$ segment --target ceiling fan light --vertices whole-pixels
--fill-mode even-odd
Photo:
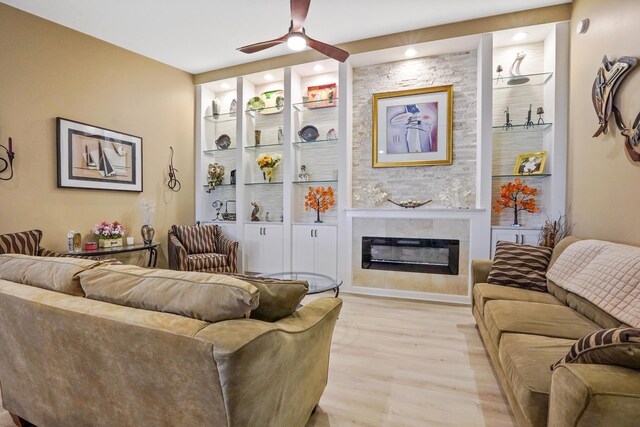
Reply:
[[[292,50],[297,51],[303,50],[306,47],[307,43],[305,38],[298,34],[292,34],[288,36],[287,43],[288,47]]]

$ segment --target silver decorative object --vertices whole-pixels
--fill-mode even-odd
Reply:
[[[394,201],[390,199],[387,199],[389,202],[400,207],[407,209],[411,208],[412,209],[423,206],[431,202],[433,200],[420,201],[422,200],[409,199],[397,202]]]
[[[216,98],[215,97],[212,101],[212,116],[215,120],[216,119],[219,117],[220,111],[220,101]]]
[[[146,224],[141,227],[141,234],[143,241],[145,245],[150,245],[152,242],[154,237],[155,231],[153,226],[149,224]]]
[[[529,129],[528,128],[534,125],[533,121],[532,120],[532,104],[530,104],[529,107],[526,119],[524,124],[525,128]]]
[[[520,67],[522,62],[527,55],[523,52],[518,52],[515,59],[509,70],[510,77],[507,81],[507,85],[520,85],[526,83],[531,79],[522,75],[520,71]]]
[[[306,170],[306,165],[301,165],[299,175],[298,173],[298,177],[299,181],[309,181],[310,175]]]
[[[602,133],[607,134],[608,128],[608,122],[613,111],[617,109],[614,104],[615,95],[617,89],[628,73],[632,69],[637,65],[637,58],[626,56],[622,57],[616,61],[609,61],[606,55],[605,55],[599,68],[592,89],[592,100],[600,125],[593,137],[597,137]]]
[[[510,117],[509,107],[508,106],[504,112],[505,116],[505,122],[503,125],[504,130],[507,131],[513,127]]]
[[[153,215],[155,212],[156,204],[153,202],[143,198],[140,201],[140,207],[143,217],[144,224],[141,228],[141,235],[144,243],[148,245],[152,243],[155,232],[154,228],[151,224]]]
[[[497,81],[499,81],[503,80],[502,74],[501,73],[503,72],[503,68],[502,65],[497,65],[496,70],[497,75],[496,80]]]
[[[543,124],[545,123],[543,117],[544,111],[543,107],[538,107],[536,111],[536,113],[538,116],[538,121],[537,123],[538,125]]]
[[[281,127],[278,128],[277,138],[278,144],[283,144],[284,140],[284,137],[283,128]]]
[[[230,104],[229,110],[230,116],[234,116],[237,111],[237,103],[236,99],[233,99]]]

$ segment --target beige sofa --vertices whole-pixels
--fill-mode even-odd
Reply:
[[[588,301],[564,290],[548,280],[548,293],[538,292],[486,283],[491,267],[491,261],[477,260],[473,262],[473,315],[500,382],[519,426],[583,427],[640,426],[640,371],[609,365],[563,364],[552,372],[549,366],[566,355],[572,345],[579,339],[599,329],[626,326]],[[551,266],[565,248],[579,239],[570,237],[561,241],[552,253]]]
[[[304,426],[319,401],[327,382],[330,342],[342,301],[336,298],[325,298],[314,300],[287,317],[273,323],[246,318],[211,323],[170,313],[139,309],[66,294],[9,280],[0,280],[0,383],[4,407],[12,414],[40,427],[103,426]],[[30,266],[18,275],[27,283],[47,278],[52,287],[63,290],[69,277],[56,272],[51,263],[43,268]],[[246,284],[253,298],[257,291],[252,285]],[[125,266],[112,266],[107,268],[129,268]]]

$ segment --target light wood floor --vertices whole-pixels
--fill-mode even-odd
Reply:
[[[415,427],[448,426],[513,426],[514,422],[507,404],[500,391],[468,307],[461,307],[410,301],[356,296],[343,294],[344,305],[337,324],[332,347],[329,381],[317,412],[309,421],[306,427],[363,426]],[[0,412],[0,427],[14,426],[6,412]]]

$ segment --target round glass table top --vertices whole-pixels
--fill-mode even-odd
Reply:
[[[260,275],[259,277],[289,280],[303,280],[308,282],[309,286],[308,294],[314,294],[323,292],[333,290],[337,293],[339,288],[342,284],[342,282],[325,275],[315,273],[303,272],[283,272],[281,273],[273,273]]]

